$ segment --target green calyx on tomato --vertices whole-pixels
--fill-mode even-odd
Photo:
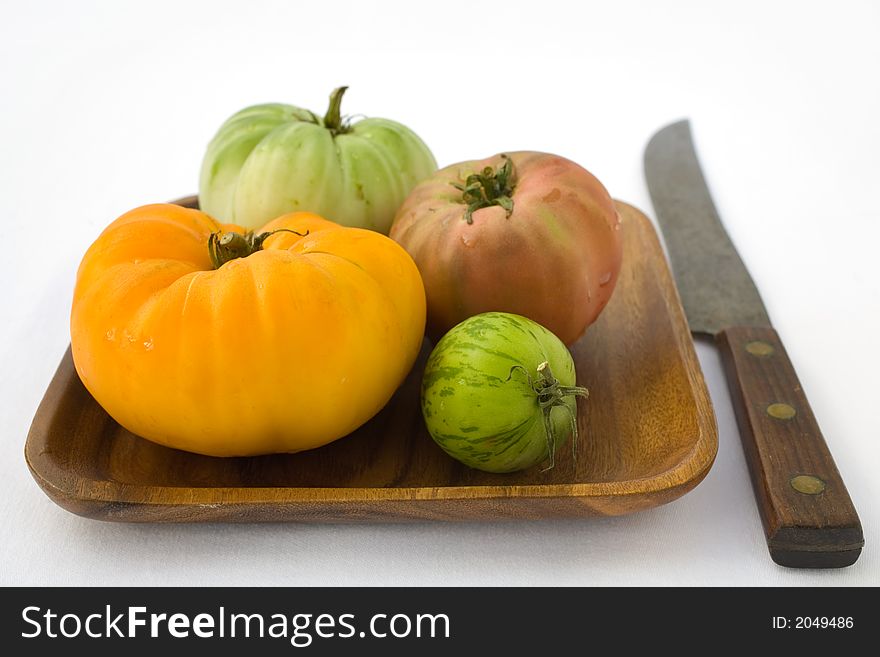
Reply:
[[[508,381],[515,370],[521,370],[526,376],[529,384],[535,392],[538,405],[542,412],[549,458],[549,464],[543,471],[551,469],[555,466],[555,447],[557,440],[553,423],[551,419],[551,412],[553,408],[559,407],[567,411],[570,419],[570,427],[572,438],[572,455],[576,460],[577,428],[576,419],[567,402],[568,398],[575,396],[589,397],[589,391],[583,386],[563,386],[553,375],[548,361],[544,361],[535,368],[540,376],[537,381],[533,381],[527,369],[520,365],[512,366]]]
[[[208,249],[212,264],[214,269],[218,269],[225,263],[238,258],[243,258],[261,250],[266,239],[279,232],[289,232],[301,237],[308,236],[308,231],[302,233],[289,229],[282,228],[260,233],[249,231],[242,233],[231,231],[223,233],[219,232],[212,232],[208,239]]]
[[[304,117],[297,117],[301,120],[322,126],[328,130],[333,137],[349,132],[351,129],[350,117],[341,115],[341,104],[342,98],[349,86],[342,86],[337,88],[331,93],[329,106],[323,120],[319,119],[317,115],[308,110],[304,110]]]
[[[330,104],[323,121],[324,127],[328,129],[334,137],[339,134],[344,134],[350,131],[350,118],[341,116],[341,101],[344,94],[348,87],[342,86],[334,90],[330,97]]]
[[[462,192],[462,202],[468,206],[463,217],[469,225],[473,223],[472,215],[477,210],[496,205],[505,209],[508,219],[512,213],[514,206],[513,195],[515,184],[515,174],[512,160],[506,155],[499,156],[504,159],[504,163],[497,171],[491,166],[484,167],[481,172],[469,175],[463,184],[456,182],[449,183]]]

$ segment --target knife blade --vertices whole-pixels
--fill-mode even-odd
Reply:
[[[720,220],[697,158],[688,119],[661,128],[650,140],[644,152],[644,168],[648,188],[664,239],[691,332],[713,336],[720,351],[746,458],[771,557],[779,565],[802,568],[832,568],[849,566],[859,558],[864,542],[860,520],[779,335],[774,329],[756,286]]]

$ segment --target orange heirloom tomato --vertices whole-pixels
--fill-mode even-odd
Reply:
[[[423,340],[426,294],[413,260],[394,241],[373,231],[343,227],[310,213],[291,213],[273,220],[255,236],[234,225],[220,224],[202,212],[164,203],[133,209],[112,223],[86,252],[78,272],[71,315],[71,340],[74,363],[83,383],[105,410],[129,431],[166,446],[214,456],[235,456],[298,451],[318,447],[348,434],[376,414],[385,405],[413,365]]]

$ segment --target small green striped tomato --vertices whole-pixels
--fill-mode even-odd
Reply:
[[[577,396],[587,396],[586,389],[575,385],[576,375],[573,360],[565,345],[550,331],[530,319],[510,313],[490,312],[471,317],[452,328],[438,343],[428,359],[422,382],[421,401],[423,415],[430,435],[445,452],[468,466],[490,472],[502,473],[526,469],[546,461],[548,470],[553,466],[557,449],[576,433]]]
[[[326,115],[322,118],[308,110],[285,104],[263,104],[247,108],[233,115],[221,127],[209,145],[201,169],[199,196],[201,209],[219,221],[254,229],[283,214],[298,211],[310,211],[343,225],[370,229],[387,234],[397,209],[415,185],[436,170],[436,162],[430,150],[414,132],[397,122],[380,118],[366,118],[354,123],[340,114],[340,105],[346,86],[333,91]]]

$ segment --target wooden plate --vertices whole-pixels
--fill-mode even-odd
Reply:
[[[579,400],[578,428],[580,435],[576,465],[568,448],[559,452],[554,470],[495,475],[469,469],[447,456],[429,439],[419,409],[419,383],[429,348],[427,342],[413,371],[383,411],[356,432],[323,448],[297,454],[225,459],[201,456],[156,445],[125,431],[104,412],[79,381],[68,349],[37,412],[26,442],[25,456],[34,478],[52,500],[71,512],[102,520],[152,522],[231,521],[345,521],[533,518],[624,514],[666,503],[691,490],[709,471],[718,447],[714,415],[683,312],[654,229],[647,218],[631,206],[621,203],[624,262],[616,291],[599,320],[572,349],[580,384],[590,389],[589,401]]]

